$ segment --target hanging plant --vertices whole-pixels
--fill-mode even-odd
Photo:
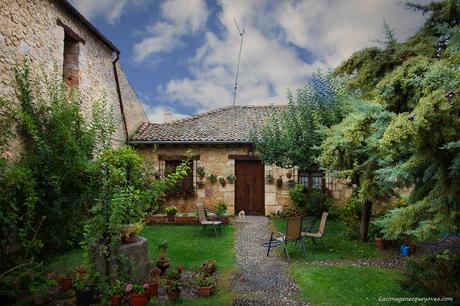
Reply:
[[[197,182],[197,187],[199,188],[203,188],[205,184],[206,183],[202,180],[198,181]]]
[[[197,174],[201,181],[202,179],[203,181],[203,179],[206,175],[206,174],[205,170],[203,166],[201,166],[197,168]]]
[[[266,182],[269,184],[273,184],[275,180],[273,176],[271,174],[267,174],[269,175],[266,175]]]
[[[226,181],[224,177],[219,177],[219,179],[218,179],[220,184],[221,184],[222,187],[225,187],[226,183]]]
[[[283,183],[283,181],[280,175],[276,181],[276,186],[279,188],[281,188]]]
[[[228,176],[227,174],[227,178],[226,176],[228,182],[231,184],[233,184],[235,182],[236,178],[237,177],[233,174],[229,174]]]
[[[208,177],[208,179],[211,184],[215,184],[217,181],[217,175],[213,174],[210,174]]]
[[[293,174],[294,173],[290,170],[286,173],[286,177],[289,179],[291,179]]]

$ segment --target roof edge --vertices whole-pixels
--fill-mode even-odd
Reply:
[[[74,16],[77,19],[94,35],[100,40],[111,50],[117,53],[118,54],[120,54],[120,50],[109,40],[89,21],[71,4],[66,0],[56,0],[55,2],[64,7],[64,9],[68,10],[70,14]]]
[[[154,144],[161,145],[168,144],[175,145],[179,145],[196,144],[201,145],[205,144],[208,145],[229,144],[252,144],[252,142],[243,140],[239,141],[199,141],[201,140],[195,141],[156,141],[136,140],[132,140],[127,142],[128,145],[156,145]]]

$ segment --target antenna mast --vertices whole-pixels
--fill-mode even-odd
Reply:
[[[235,18],[234,17],[235,24],[237,28],[239,34],[241,38],[240,43],[239,53],[237,67],[235,80],[234,93],[233,102],[233,106],[235,106],[236,99],[236,95],[238,83],[238,78],[240,61],[242,48],[243,38],[245,33],[245,29],[243,28],[241,31],[240,29],[237,22]]]

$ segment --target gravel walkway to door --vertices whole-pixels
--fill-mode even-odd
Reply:
[[[232,305],[309,305],[307,302],[296,299],[299,293],[299,289],[288,275],[288,264],[285,258],[282,258],[280,253],[276,251],[270,252],[270,257],[266,257],[266,250],[260,246],[262,242],[268,241],[271,232],[269,228],[268,219],[265,217],[247,216],[245,220],[241,220],[235,219],[234,224],[236,228],[235,239],[235,248],[238,271],[234,273],[231,281],[230,290],[237,295]]]

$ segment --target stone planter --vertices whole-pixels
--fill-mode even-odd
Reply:
[[[123,244],[127,244],[136,243],[134,242],[138,241],[138,236],[137,238],[136,234],[133,233],[128,236],[129,237],[124,237],[124,235],[121,239],[121,243]]]
[[[193,223],[197,222],[197,217],[185,216],[176,216],[175,218],[175,222],[180,223]]]

